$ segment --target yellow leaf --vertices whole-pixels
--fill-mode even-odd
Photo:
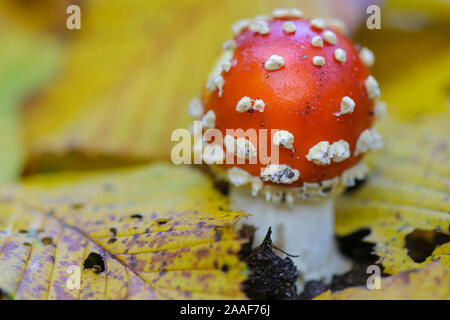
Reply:
[[[383,21],[382,32],[364,29],[354,41],[369,48],[374,52],[376,59],[372,72],[380,83],[381,93],[381,99],[387,101],[390,114],[401,120],[414,121],[421,121],[420,116],[444,112],[449,113],[450,103],[449,89],[450,77],[450,43],[448,35],[448,26],[435,26],[408,31],[389,28]]]
[[[439,48],[432,58],[426,59],[421,59],[407,70],[397,79],[387,86],[383,92],[383,99],[389,102],[390,107],[401,119],[414,120],[418,116],[431,113],[449,112],[450,106],[449,88],[450,74],[450,48],[444,45]]]
[[[381,279],[381,285],[380,289],[376,289],[370,290],[366,288],[349,288],[339,292],[333,293],[328,291],[320,295],[316,300],[450,300],[450,269],[442,266],[439,262],[436,261],[419,270],[406,271],[390,277]]]
[[[246,298],[239,287],[246,277],[246,267],[237,256],[243,242],[233,230],[233,224],[244,214],[227,210],[227,199],[212,188],[212,182],[202,174],[191,168],[184,168],[163,164],[155,164],[148,167],[81,176],[69,173],[53,176],[34,177],[24,184],[3,190],[0,195],[0,245],[3,249],[0,259],[0,287],[16,299],[213,299]],[[81,287],[70,290],[66,285],[68,268],[73,265],[81,271]],[[91,253],[100,255],[106,270],[84,268]]]
[[[391,0],[385,3],[392,14],[389,15],[393,16],[388,18],[391,20],[401,16],[406,19],[423,21],[425,23],[431,23],[436,22],[448,25],[450,21],[448,18],[450,14],[450,4],[448,1],[436,0]]]
[[[445,115],[438,117],[431,117],[423,120],[421,125],[387,121],[381,124],[380,130],[386,141],[386,146],[384,150],[367,158],[374,171],[367,183],[359,189],[338,199],[337,204],[336,229],[339,235],[345,235],[360,229],[368,228],[372,232],[364,239],[376,244],[375,251],[384,267],[386,273],[393,274],[410,269],[414,269],[430,262],[430,258],[421,263],[415,262],[408,254],[405,237],[416,229],[448,232],[450,228],[450,155],[448,147],[448,129],[445,124],[449,123],[450,117]],[[441,256],[441,263],[450,268],[450,246],[446,244],[436,248],[431,257]]]
[[[66,9],[71,3],[67,1],[55,0],[30,0],[26,1],[6,0],[2,0],[0,3],[0,14],[2,18],[14,21],[16,23],[21,25],[29,30],[38,31],[63,31],[65,27],[66,13]],[[73,4],[77,4],[75,0]]]

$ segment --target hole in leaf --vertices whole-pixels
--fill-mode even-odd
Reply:
[[[367,180],[368,179],[363,179],[361,180],[355,180],[355,185],[347,188],[346,187],[345,194],[351,194],[355,192],[361,188],[366,184]]]
[[[132,217],[130,218],[141,220],[143,219],[143,216],[140,214],[135,214],[130,216]]]
[[[41,239],[41,242],[45,245],[51,245],[53,242],[51,237],[45,237]]]
[[[364,241],[363,239],[370,234],[370,229],[367,228],[356,231],[346,236],[336,238],[341,252],[346,256],[359,263],[375,263],[379,258],[377,255],[373,254],[373,250],[374,244],[369,242]]]
[[[110,228],[110,231],[114,237],[115,236],[117,235],[117,229],[115,228]]]
[[[229,266],[226,264],[222,266],[221,271],[225,273],[227,273],[229,270]]]
[[[156,223],[160,226],[165,224],[170,220],[166,218],[160,218],[156,220]]]
[[[85,260],[84,263],[84,269],[94,269],[94,273],[98,274],[104,271],[105,271],[105,266],[104,261],[101,255],[97,253],[93,252],[91,252]]]
[[[416,229],[405,237],[405,247],[408,251],[408,255],[416,262],[419,263],[423,262],[431,255],[435,248],[450,241],[450,235],[442,232],[431,230]]]

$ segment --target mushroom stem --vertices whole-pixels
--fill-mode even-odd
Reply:
[[[272,240],[274,245],[287,253],[299,257],[290,257],[300,272],[298,285],[300,289],[307,280],[322,280],[327,283],[331,282],[333,275],[346,273],[351,267],[351,262],[339,253],[334,235],[334,199],[327,199],[322,202],[298,203],[292,206],[267,203],[263,197],[253,197],[241,188],[231,186],[230,190],[231,208],[235,210],[241,210],[252,215],[246,219],[241,219],[239,224],[249,224],[256,227],[254,242],[255,246],[259,245],[265,237],[269,227],[272,227]]]

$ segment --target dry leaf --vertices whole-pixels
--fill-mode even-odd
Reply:
[[[339,292],[333,293],[328,291],[315,298],[317,300],[405,300],[450,300],[450,269],[443,267],[440,263],[436,261],[419,270],[406,271],[390,277],[381,279],[381,285],[380,289],[376,289],[370,290],[366,288],[349,288]]]
[[[339,235],[349,234],[359,229],[369,228],[371,232],[365,240],[376,244],[375,253],[381,257],[380,261],[385,268],[385,272],[393,274],[410,269],[414,269],[429,262],[433,258],[440,257],[443,265],[450,267],[450,243],[438,246],[427,260],[421,263],[415,262],[408,254],[405,237],[415,230],[436,230],[446,233],[450,231],[450,157],[448,146],[448,130],[449,116],[442,115],[422,120],[421,125],[410,124],[387,121],[379,129],[386,138],[387,144],[385,150],[368,157],[369,162],[374,169],[366,184],[354,192],[338,199],[337,205],[336,228]]]
[[[232,226],[243,214],[227,210],[227,199],[213,189],[210,180],[202,174],[191,168],[182,168],[164,164],[156,164],[149,167],[102,173],[86,176],[70,174],[37,177],[30,180],[25,184],[3,190],[0,205],[0,245],[3,249],[0,258],[0,288],[16,299],[241,299],[246,297],[241,291],[241,283],[246,277],[246,266],[237,258],[243,241],[239,239]],[[68,268],[73,265],[81,271],[81,288],[71,290],[65,285],[69,277]]]

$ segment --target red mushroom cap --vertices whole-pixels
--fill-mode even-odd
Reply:
[[[249,182],[255,182],[258,177],[264,186],[279,186],[288,189],[295,188],[305,195],[305,187],[324,186],[323,188],[311,188],[324,196],[332,187],[350,185],[366,171],[360,163],[365,152],[382,146],[381,138],[372,127],[374,122],[376,101],[379,95],[378,84],[367,69],[373,62],[373,56],[366,47],[360,52],[350,40],[336,30],[326,26],[326,22],[321,19],[308,20],[300,18],[296,11],[291,17],[287,9],[284,17],[278,13],[273,18],[257,18],[252,21],[244,20],[235,25],[236,38],[223,44],[225,51],[201,96],[204,114],[216,116],[214,125],[225,137],[227,129],[268,129],[267,140],[248,140],[251,144],[250,152],[266,147],[269,155],[274,147],[279,147],[279,163],[274,166],[261,162],[258,155],[255,163],[238,164],[237,160],[232,164],[222,164],[217,166],[227,170],[237,167],[250,175]],[[272,137],[270,130],[281,130]]]

